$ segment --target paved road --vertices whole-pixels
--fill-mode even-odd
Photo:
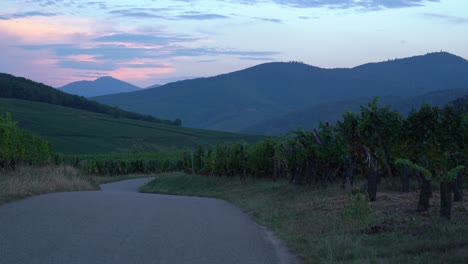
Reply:
[[[49,264],[82,263],[116,264],[171,263],[224,263],[260,264],[287,263],[293,260],[278,242],[250,220],[251,219],[229,203],[215,199],[171,196],[137,193],[138,187],[144,184],[149,179],[136,179],[117,183],[102,185],[102,191],[47,194],[0,206],[0,263],[5,264],[45,263]]]

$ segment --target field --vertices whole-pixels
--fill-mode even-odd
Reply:
[[[0,113],[10,112],[14,120],[20,128],[28,130],[51,142],[56,153],[79,154],[102,153],[119,153],[164,151],[188,148],[193,148],[199,145],[245,141],[252,142],[262,139],[262,137],[249,135],[193,129],[127,119],[116,118],[106,115],[89,112],[66,107],[42,103],[20,100],[0,98]]]
[[[142,188],[143,192],[220,198],[231,202],[253,217],[255,221],[273,231],[288,244],[289,248],[302,257],[305,263],[465,263],[468,255],[468,201],[454,203],[454,212],[452,221],[445,221],[438,217],[438,197],[433,197],[430,212],[422,215],[415,212],[418,192],[403,193],[384,191],[379,192],[377,202],[370,203],[365,195],[333,186],[326,188],[294,187],[281,180],[276,181],[253,179],[242,181],[236,178],[196,176],[174,173],[160,176]]]

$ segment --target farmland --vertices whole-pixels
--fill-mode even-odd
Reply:
[[[169,125],[113,117],[108,115],[90,112],[61,106],[22,100],[0,98],[0,113],[9,112],[14,120],[20,128],[28,130],[52,143],[55,152],[70,154],[113,153],[146,152],[173,150],[188,148],[194,148],[199,145],[245,141],[250,142],[261,140],[262,136],[256,136],[178,127]]]

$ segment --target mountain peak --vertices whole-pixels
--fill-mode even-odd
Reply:
[[[110,80],[121,81],[111,76],[103,76],[98,78],[94,81],[101,81]]]
[[[400,58],[390,59],[386,61],[380,62],[374,62],[361,65],[352,69],[370,70],[395,69],[402,71],[417,71],[424,70],[432,66],[439,67],[442,65],[458,65],[462,67],[468,66],[468,61],[463,58],[453,54],[446,52],[441,51],[439,52],[433,52],[422,55],[405,58]]]
[[[59,88],[61,90],[68,93],[82,96],[86,97],[90,97],[120,93],[131,92],[140,90],[140,88],[131,84],[122,81],[117,79],[110,76],[104,76],[92,81],[82,81],[74,82]]]

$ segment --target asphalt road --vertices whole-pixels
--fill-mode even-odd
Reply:
[[[11,264],[39,263],[44,264],[86,263],[113,264],[124,263],[128,264],[159,263],[220,263],[224,264],[233,263],[258,264],[291,263],[296,262],[279,241],[252,221],[249,217],[227,202],[216,199],[144,194],[136,192],[148,179],[138,179],[110,184],[102,185],[103,191],[59,193],[42,195],[0,206],[0,263]]]

